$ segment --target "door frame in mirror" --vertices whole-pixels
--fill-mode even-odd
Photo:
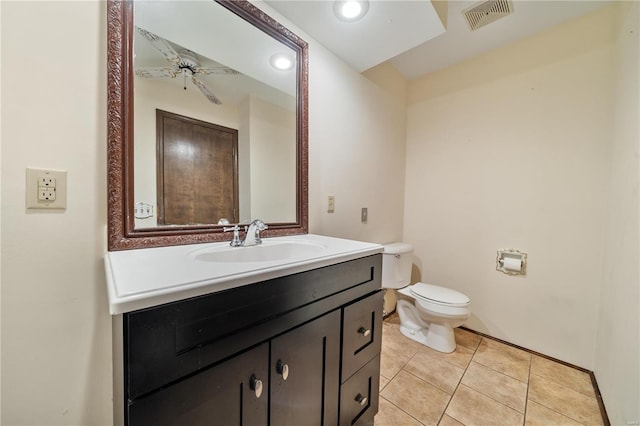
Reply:
[[[230,240],[231,236],[224,233],[221,225],[162,227],[135,229],[134,217],[133,120],[133,1],[107,0],[107,53],[108,103],[107,107],[108,147],[107,183],[108,187],[108,251],[221,241]],[[262,234],[266,237],[308,233],[308,44],[257,7],[245,0],[214,0],[220,5],[239,16],[252,25],[294,50],[297,55],[296,144],[297,174],[296,221],[289,223],[268,223],[269,229]]]

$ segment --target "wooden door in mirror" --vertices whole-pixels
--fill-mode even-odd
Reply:
[[[157,221],[159,225],[186,225],[220,223],[235,223],[239,222],[238,211],[238,130],[193,119],[157,109],[156,113],[157,159]]]

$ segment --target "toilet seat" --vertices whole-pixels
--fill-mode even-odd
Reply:
[[[457,291],[447,288],[423,283],[419,282],[411,286],[409,286],[410,294],[417,299],[437,305],[449,307],[467,307],[470,303],[470,299],[465,295]]]

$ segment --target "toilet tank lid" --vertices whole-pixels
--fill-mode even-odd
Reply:
[[[393,243],[382,246],[384,247],[384,249],[383,253],[386,254],[401,254],[410,252],[414,249],[413,248],[410,244],[406,243],[400,243]]]

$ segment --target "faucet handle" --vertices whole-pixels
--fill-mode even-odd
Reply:
[[[240,240],[239,233],[240,229],[238,224],[235,225],[230,227],[223,227],[223,232],[228,232],[233,231],[233,237],[230,243],[230,246],[235,247],[241,246],[242,245],[242,241]]]

